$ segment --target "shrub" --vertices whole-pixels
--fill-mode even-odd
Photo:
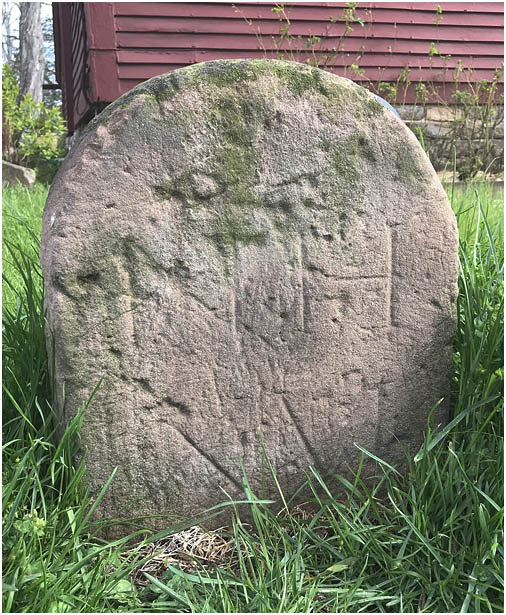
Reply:
[[[57,161],[63,154],[63,136],[65,132],[65,123],[60,111],[57,107],[47,107],[44,103],[35,101],[31,94],[26,94],[20,98],[18,81],[9,65],[4,63],[3,70],[2,92],[3,120],[3,157],[10,162],[27,166],[36,169],[40,180],[50,180],[56,171]]]
[[[471,179],[483,172],[499,172],[503,170],[503,157],[499,148],[499,129],[504,120],[504,97],[502,91],[502,81],[504,74],[504,63],[497,67],[491,80],[482,80],[478,82],[472,79],[473,69],[464,68],[460,60],[455,69],[444,68],[442,72],[450,72],[451,85],[444,98],[437,82],[429,80],[425,83],[413,82],[409,79],[409,71],[402,71],[394,83],[380,82],[376,85],[371,84],[371,89],[375,89],[392,104],[404,106],[409,86],[414,86],[415,99],[413,108],[425,108],[435,104],[449,113],[444,138],[431,138],[429,134],[424,135],[428,155],[434,163],[439,159],[451,161],[453,149],[457,152],[457,172],[461,180]],[[415,134],[419,137],[419,129],[423,134],[426,129],[422,123],[414,122],[410,126]],[[435,55],[437,51],[432,50],[428,55]]]

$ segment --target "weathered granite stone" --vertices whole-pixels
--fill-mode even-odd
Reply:
[[[399,463],[407,446],[413,453],[421,443],[430,407],[448,394],[455,323],[457,231],[443,188],[412,132],[365,90],[346,80],[299,63],[263,61],[210,61],[149,80],[122,97],[97,118],[67,158],[52,187],[44,213],[41,261],[45,278],[49,349],[54,335],[56,394],[64,422],[68,422],[103,376],[103,382],[85,415],[81,441],[87,448],[88,483],[97,492],[117,465],[118,472],[101,507],[101,514],[129,516],[157,514],[192,515],[227,498],[242,498],[241,459],[254,490],[262,496],[260,432],[282,489],[291,496],[312,463],[324,476],[343,471],[360,457],[355,442],[392,463]],[[268,476],[265,495],[279,499]],[[438,422],[447,420],[444,404],[435,414]]]
[[[27,188],[31,188],[34,184],[36,179],[36,173],[31,169],[2,160],[2,182],[10,186],[14,186],[19,184]]]

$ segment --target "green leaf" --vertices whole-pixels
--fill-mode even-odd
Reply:
[[[472,411],[480,407],[497,399],[500,396],[498,394],[487,398],[470,406],[464,410],[458,415],[427,444],[423,445],[422,449],[414,456],[414,462],[416,463],[422,460],[428,452],[432,450],[440,441],[444,439],[453,428],[457,425]]]
[[[9,583],[4,582],[3,584],[2,582],[2,591],[3,593],[12,592],[17,592],[18,590],[19,589],[15,586]]]
[[[168,586],[149,574],[143,571],[144,576],[157,588],[162,592],[170,596],[191,610],[192,606],[190,602],[183,596],[179,594],[172,589]]]
[[[347,564],[339,563],[333,565],[326,569],[326,572],[338,573],[348,569],[349,565]]]
[[[129,602],[135,596],[136,592],[133,586],[131,581],[126,579],[120,579],[109,589],[104,593],[109,597],[117,600],[121,602]]]

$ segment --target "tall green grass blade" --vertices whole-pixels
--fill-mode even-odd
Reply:
[[[425,456],[429,452],[436,446],[471,412],[484,405],[488,404],[497,399],[500,395],[495,395],[491,397],[480,401],[470,406],[461,412],[435,436],[429,442],[424,444],[421,450],[415,455],[414,459],[415,463],[421,461]]]

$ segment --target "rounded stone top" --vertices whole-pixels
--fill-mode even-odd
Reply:
[[[260,60],[238,59],[236,60],[216,60],[194,64],[150,79],[137,86],[119,98],[102,112],[98,123],[106,122],[110,114],[119,107],[125,106],[135,97],[144,95],[153,97],[158,101],[164,101],[174,97],[184,90],[206,88],[205,96],[211,96],[212,90],[233,89],[240,90],[249,85],[256,84],[261,88],[261,82],[267,80],[271,85],[270,94],[274,95],[284,89],[297,97],[319,94],[331,100],[339,99],[343,102],[353,102],[353,93],[360,100],[366,103],[371,116],[380,113],[384,110],[377,97],[349,79],[335,75],[321,69],[297,62],[280,60]],[[352,91],[351,99],[346,96]],[[91,122],[91,128],[98,122]]]

